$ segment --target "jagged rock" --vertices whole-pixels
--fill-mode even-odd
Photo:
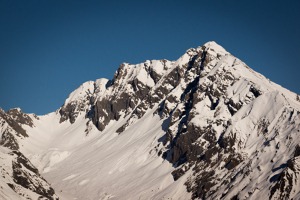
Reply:
[[[294,153],[294,157],[300,156],[300,148],[299,144],[297,145],[296,145]]]
[[[28,134],[26,132],[18,122],[13,118],[9,115],[4,112],[4,111],[0,109],[0,118],[2,118],[5,122],[6,123],[16,132],[18,136],[27,137],[28,137]],[[17,120],[19,119],[17,116]]]
[[[19,145],[16,139],[13,135],[12,132],[11,134],[7,128],[2,134],[0,142],[0,146],[1,145],[8,148],[12,150],[17,150],[19,149]]]
[[[15,108],[16,109],[11,109],[6,113],[12,117],[10,118],[14,118],[12,119],[20,124],[24,124],[27,125],[31,127],[33,126],[33,122],[32,118],[28,115],[22,112],[21,109]]]
[[[58,199],[56,196],[54,191],[52,187],[41,177],[40,176],[37,169],[32,165],[28,159],[23,156],[20,152],[16,151],[12,153],[17,155],[16,159],[12,161],[12,166],[14,182],[19,185],[36,193],[40,195],[43,197],[50,199]]]
[[[279,174],[274,177],[271,178],[274,178],[269,180],[276,183],[271,187],[270,198],[271,199],[293,199],[293,195],[295,194],[295,188],[297,188],[299,184],[298,183],[300,171],[300,167],[299,163],[300,159],[298,158],[293,158],[289,160],[288,160],[287,164],[284,170]]]

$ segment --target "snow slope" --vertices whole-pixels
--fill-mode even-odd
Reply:
[[[189,196],[183,186],[183,182],[174,182],[170,173],[173,169],[170,163],[158,157],[156,152],[153,148],[153,146],[159,145],[158,139],[164,134],[159,117],[155,116],[150,112],[143,117],[142,121],[133,125],[119,136],[114,127],[123,122],[112,122],[106,130],[100,133],[96,128],[90,131],[88,137],[83,133],[87,122],[84,116],[79,117],[73,125],[68,122],[59,123],[59,118],[57,114],[53,113],[46,116],[41,116],[40,119],[35,121],[36,128],[32,130],[28,129],[30,139],[23,142],[24,146],[22,150],[33,163],[37,166],[44,176],[52,185],[63,199],[103,199],[107,198],[124,199],[129,199],[134,197],[144,199],[165,199],[169,198],[184,199]]]

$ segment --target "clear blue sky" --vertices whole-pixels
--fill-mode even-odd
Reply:
[[[98,79],[103,77],[111,79],[121,62],[138,63],[150,59],[164,59],[175,60],[189,48],[199,46],[208,41],[214,40],[234,55],[244,61],[252,68],[277,83],[299,94],[300,90],[300,67],[298,63],[300,52],[300,4],[298,0],[292,1],[250,1],[230,0],[226,1],[178,0],[119,1],[59,0],[0,0],[0,106],[5,110],[15,107],[20,107],[25,112],[41,114],[46,114],[59,108],[70,93],[85,81]]]

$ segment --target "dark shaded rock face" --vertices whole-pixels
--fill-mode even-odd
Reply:
[[[54,190],[40,175],[38,171],[24,155],[18,151],[13,151],[13,154],[15,154],[17,158],[12,161],[12,165],[13,173],[14,183],[32,191],[42,196],[39,197],[41,198],[45,198],[53,200],[58,198],[55,194]],[[15,189],[16,188],[13,183],[9,186],[13,189]]]
[[[17,141],[15,137],[14,137],[12,133],[11,134],[7,128],[2,134],[0,142],[0,146],[1,145],[8,148],[12,150],[18,150],[19,148],[18,142]]]
[[[0,109],[0,120],[1,118],[5,121],[1,123],[6,123],[16,132],[18,136],[27,137],[28,137],[27,133],[26,132],[21,126],[18,122],[19,117],[14,115],[10,116],[10,115],[5,113],[4,111]],[[17,121],[13,118],[11,117],[16,117]],[[26,115],[24,113],[24,117],[25,116],[28,116]],[[22,115],[23,116],[22,114],[19,115]]]
[[[71,103],[69,104],[68,104],[64,107],[59,110],[59,112],[61,115],[60,123],[66,121],[66,120],[70,120],[71,123],[74,123],[78,115],[78,112],[76,112],[76,104],[72,103]]]
[[[296,157],[300,156],[300,145],[298,145],[300,144],[296,145],[294,153],[294,157]]]
[[[12,109],[8,111],[7,114],[11,116],[14,120],[15,121],[19,123],[19,124],[23,124],[27,125],[31,127],[33,127],[33,121],[28,115],[24,113],[19,109]],[[36,115],[35,117],[37,118]]]
[[[0,145],[4,147],[6,147],[12,150],[19,150],[19,145],[17,139],[17,138],[21,138],[28,137],[27,133],[26,132],[22,127],[22,122],[26,125],[33,126],[32,120],[28,115],[23,113],[18,109],[13,109],[9,111],[6,113],[2,110],[0,108],[0,123],[1,127],[0,140]]]
[[[66,121],[68,121],[73,124],[81,113],[88,113],[89,109],[94,103],[95,93],[97,92],[98,88],[96,87],[96,83],[91,81],[88,81],[82,85],[76,90],[72,93],[70,95],[68,99],[67,99],[65,103],[58,111],[61,117],[59,122],[62,123]]]
[[[271,187],[270,198],[271,200],[275,195],[277,199],[291,199],[291,194],[293,190],[298,187],[297,183],[299,179],[300,165],[300,160],[299,156],[289,160],[285,166],[283,171],[275,177],[272,178],[274,179],[270,179],[271,182],[275,182],[275,184]]]

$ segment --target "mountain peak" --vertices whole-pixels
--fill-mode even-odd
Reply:
[[[202,46],[205,47],[205,50],[209,51],[208,50],[216,52],[224,55],[229,54],[222,46],[218,44],[214,41],[211,41],[207,42]]]

